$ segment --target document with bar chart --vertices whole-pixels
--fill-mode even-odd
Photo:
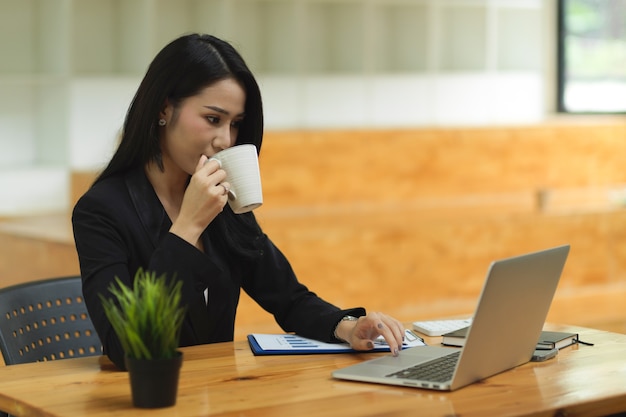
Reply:
[[[251,334],[247,336],[252,352],[256,355],[271,355],[304,354],[343,353],[357,352],[345,343],[326,343],[293,334]],[[425,346],[424,340],[408,329],[405,332],[405,340],[403,344],[403,349],[410,347],[421,346]],[[389,349],[386,343],[381,339],[377,339],[373,350],[365,352],[375,352],[388,351]]]

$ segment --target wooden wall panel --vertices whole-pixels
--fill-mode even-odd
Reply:
[[[412,131],[389,131],[273,132],[267,135],[260,158],[266,203],[256,213],[264,229],[288,256],[300,279],[321,295],[340,305],[362,305],[392,313],[404,320],[472,312],[488,266],[493,259],[566,243],[573,245],[551,316],[593,326],[601,318],[626,322],[626,308],[619,303],[607,308],[592,305],[605,293],[617,298],[626,296],[626,243],[623,226],[626,212],[608,196],[626,184],[626,170],[622,169],[626,148],[626,125],[622,121],[615,123],[569,126],[555,125],[474,129],[440,129]],[[275,327],[253,303],[244,298],[239,312],[253,326]],[[249,329],[241,318],[241,337]],[[582,297],[577,308],[575,298]]]
[[[265,230],[287,255],[301,280],[320,295],[343,306],[363,305],[373,309],[392,313],[403,320],[472,312],[489,265],[492,260],[568,243],[573,246],[558,291],[569,298],[578,291],[605,289],[626,294],[626,260],[622,232],[615,233],[615,225],[626,224],[626,211],[611,213],[555,216],[538,214],[527,214],[466,219],[460,218],[434,218],[422,220],[405,211],[362,215],[329,216],[316,219],[307,218],[259,219]],[[572,312],[570,319],[579,324],[589,324],[585,307]],[[626,324],[626,307],[616,307],[612,320],[623,317]],[[244,313],[248,307],[242,305],[241,314],[252,316]]]
[[[12,231],[0,230],[0,281],[2,287],[35,280],[79,274],[78,258],[74,247],[73,242],[61,242],[16,234]]]
[[[604,185],[626,184],[626,172],[623,168],[623,160],[626,155],[626,122],[606,125],[509,127],[476,129],[450,129],[399,131],[270,132],[266,135],[260,160],[264,182],[264,193],[270,207],[315,207],[362,202],[420,201],[435,198],[525,193],[539,190],[568,187],[596,187]]]

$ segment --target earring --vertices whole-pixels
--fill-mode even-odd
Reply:
[[[166,120],[161,118],[158,122],[159,126],[165,126],[166,124]]]

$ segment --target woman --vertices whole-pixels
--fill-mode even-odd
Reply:
[[[382,313],[366,313],[363,308],[342,310],[318,297],[298,281],[287,260],[262,231],[252,213],[235,215],[227,204],[228,178],[217,162],[207,160],[215,153],[235,145],[251,143],[260,151],[263,132],[263,116],[260,92],[254,77],[239,54],[228,43],[209,35],[192,34],[177,38],[156,55],[140,85],[127,113],[119,146],[108,165],[75,206],[72,219],[83,284],[85,301],[106,353],[117,366],[123,369],[123,350],[104,313],[98,294],[106,295],[116,276],[129,286],[138,267],[183,280],[183,299],[188,309],[180,340],[181,346],[232,340],[240,289],[244,290],[261,306],[273,315],[283,330],[323,341],[347,341],[355,350],[373,349],[373,340],[381,334],[396,355],[404,335],[402,323]]]

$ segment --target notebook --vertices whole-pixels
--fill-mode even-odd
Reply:
[[[339,379],[396,385],[447,391],[455,390],[525,363],[531,359],[541,332],[570,249],[569,244],[541,251],[495,261],[490,265],[463,349],[435,346],[416,347],[402,350],[397,357],[389,355],[359,363],[333,372],[332,376]],[[429,373],[420,368],[438,363],[449,362],[449,369],[446,374]]]

